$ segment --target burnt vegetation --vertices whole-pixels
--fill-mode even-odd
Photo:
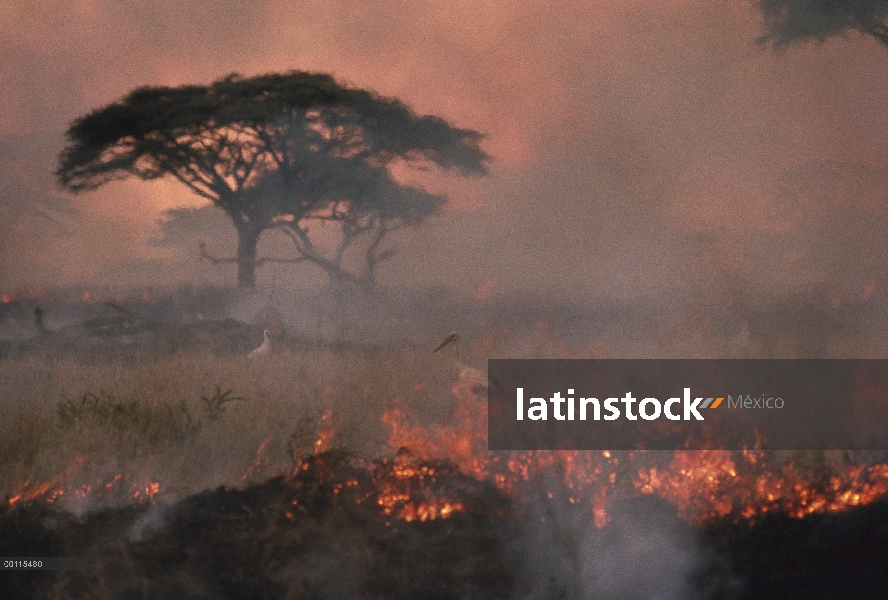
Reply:
[[[174,505],[120,508],[91,515],[81,522],[41,504],[17,510],[0,509],[1,550],[8,554],[27,549],[45,556],[62,555],[90,556],[90,571],[56,574],[2,573],[4,589],[22,597],[58,597],[70,598],[135,596],[142,597],[221,598],[348,597],[405,598],[512,597],[520,573],[508,547],[517,525],[506,518],[509,503],[499,494],[441,462],[415,466],[440,470],[440,477],[428,486],[427,493],[446,494],[470,509],[450,519],[409,523],[381,513],[378,500],[380,480],[394,477],[395,461],[367,461],[342,451],[332,451],[301,460],[292,478],[279,477],[244,489],[221,488],[192,496]]]
[[[605,598],[694,597],[718,599],[884,597],[888,584],[888,507],[882,485],[888,478],[883,456],[851,455],[840,465],[816,454],[808,464],[794,456],[785,472],[761,453],[689,455],[665,465],[659,456],[605,453],[590,463],[586,490],[570,485],[582,459],[526,461],[523,488],[504,486],[506,459],[472,453],[480,439],[458,439],[453,421],[480,421],[455,403],[452,378],[435,365],[425,344],[445,321],[484,335],[484,355],[592,357],[592,339],[611,357],[648,355],[795,357],[856,356],[884,350],[884,342],[868,335],[880,325],[888,300],[865,286],[861,299],[841,299],[825,291],[763,303],[750,296],[748,281],[714,261],[723,303],[704,320],[670,309],[604,303],[554,307],[550,298],[451,303],[435,290],[415,295],[288,299],[295,325],[281,340],[282,353],[249,365],[245,355],[285,318],[271,309],[251,322],[231,316],[247,296],[214,289],[171,301],[78,300],[65,307],[75,316],[59,325],[57,304],[13,300],[0,305],[0,323],[16,321],[16,333],[0,345],[6,399],[0,424],[0,556],[85,556],[90,568],[81,572],[0,572],[2,598]],[[72,122],[56,175],[65,190],[81,194],[125,178],[174,180],[224,213],[238,234],[236,256],[220,256],[200,242],[200,258],[214,264],[236,264],[239,288],[255,289],[257,268],[272,262],[308,263],[322,270],[337,285],[374,290],[379,268],[396,254],[391,233],[425,223],[448,199],[393,175],[426,169],[482,177],[490,161],[478,132],[415,113],[401,101],[347,86],[327,75],[294,71],[253,77],[230,76],[206,85],[141,88]],[[855,30],[888,46],[888,3],[879,1],[761,0],[765,42],[777,48]],[[813,237],[852,221],[857,231],[882,232],[882,221],[847,208],[831,221],[807,223]],[[405,434],[438,451],[443,440],[469,452],[439,456],[384,441],[396,411]],[[788,203],[817,205],[819,192],[797,185],[816,178],[804,170],[788,174],[781,193]],[[160,224],[167,243],[192,230],[205,213],[181,208]],[[292,256],[257,256],[259,238],[273,229],[291,241]],[[727,241],[701,238],[700,255],[714,258]],[[695,332],[712,345],[688,348],[687,321],[693,319]],[[318,232],[328,227],[337,233],[332,246]],[[67,204],[51,202],[46,214],[65,211]],[[851,270],[837,259],[830,276]],[[861,254],[853,239],[844,255]]]
[[[400,460],[370,461],[339,450],[302,458],[292,477],[279,477],[242,489],[219,487],[170,504],[132,506],[101,511],[79,519],[45,504],[0,509],[0,552],[6,555],[87,556],[90,569],[80,572],[5,572],[0,575],[7,598],[115,598],[119,597],[238,598],[498,598],[649,597],[645,583],[628,584],[617,597],[607,583],[589,579],[580,594],[558,561],[558,545],[533,545],[516,542],[543,528],[546,514],[514,504],[498,492],[442,462],[413,462],[412,467],[430,469],[439,474],[426,491],[462,503],[466,509],[446,519],[406,522],[380,510],[380,481],[396,481]],[[724,519],[696,531],[685,525],[677,536],[706,549],[706,554],[686,575],[687,591],[701,598],[882,599],[886,580],[888,503],[881,501],[842,514],[813,516],[799,520],[776,514],[754,523]],[[635,527],[651,536],[645,542],[656,545],[666,526],[658,515],[675,510],[660,500],[648,499],[633,508]],[[631,571],[631,556],[625,557],[626,532],[610,524],[597,532],[578,535],[617,553]],[[611,565],[614,560],[604,554],[582,558]]]
[[[608,468],[580,489],[565,484],[583,457],[531,472],[516,494],[494,484],[502,466],[485,451],[470,457],[427,454],[424,449],[448,440],[461,447],[456,421],[477,422],[454,398],[452,370],[428,344],[375,342],[358,330],[338,341],[312,338],[292,327],[289,347],[263,362],[250,362],[245,355],[261,341],[261,329],[294,318],[263,307],[253,325],[226,317],[243,299],[205,292],[166,296],[154,291],[113,300],[78,300],[80,322],[68,326],[81,337],[58,337],[60,304],[41,303],[47,326],[2,363],[6,404],[0,428],[0,491],[7,500],[0,512],[0,545],[9,556],[87,556],[87,572],[0,573],[9,597],[56,598],[178,597],[191,598],[365,597],[370,598],[642,598],[666,589],[707,598],[764,598],[774,585],[787,597],[828,598],[844,585],[847,572],[861,582],[847,584],[861,598],[878,597],[884,531],[875,525],[886,511],[883,499],[836,515],[790,515],[795,481],[810,494],[833,498],[836,478],[847,478],[850,464],[792,459],[797,477],[772,486],[779,497],[753,518],[743,516],[757,481],[782,477],[775,460],[704,465],[687,456],[687,464],[667,467],[656,455],[629,460],[623,454],[588,466]],[[631,310],[512,303],[512,321],[501,320],[501,306],[464,308],[438,299],[444,313],[471,315],[472,330],[497,332],[488,350],[536,356],[583,355],[582,341],[593,335],[616,338],[596,317],[607,313],[609,328],[634,322]],[[441,323],[423,320],[424,296],[379,308],[363,304],[350,313],[357,323],[387,314],[395,332],[416,328],[434,342]],[[416,418],[403,420],[405,435],[427,432],[430,438],[391,445],[385,416],[393,407]],[[589,502],[590,492],[607,487],[607,520],[598,523]],[[640,472],[654,473],[672,485],[652,492],[638,487]],[[687,517],[733,499],[738,503],[702,522]],[[767,548],[795,548],[798,557],[774,557]],[[473,460],[490,460],[487,476],[471,470]],[[163,334],[196,336],[166,347]],[[820,568],[817,562],[834,558],[847,569]],[[466,334],[466,352],[477,352],[476,336]],[[23,319],[33,319],[33,304],[16,309]],[[808,314],[802,306],[784,309],[801,320]],[[631,575],[615,579],[607,573],[619,567]],[[855,564],[839,558],[853,549]],[[666,330],[649,314],[654,330]],[[537,332],[522,339],[514,330]],[[882,310],[866,303],[874,318]],[[84,339],[97,346],[84,353]],[[691,493],[703,481],[703,495]],[[313,322],[300,308],[295,315]]]

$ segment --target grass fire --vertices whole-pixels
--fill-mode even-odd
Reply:
[[[747,555],[779,528],[803,547],[806,542],[792,536],[829,535],[888,512],[888,461],[876,452],[654,451],[487,451],[487,389],[455,373],[449,358],[434,352],[435,336],[426,344],[325,343],[278,331],[275,349],[258,361],[248,356],[271,326],[280,328],[281,315],[253,324],[203,318],[190,323],[143,316],[168,302],[143,296],[129,306],[101,307],[113,326],[96,317],[76,327],[102,333],[91,337],[57,329],[7,351],[0,365],[4,411],[0,434],[3,552],[88,557],[90,571],[2,575],[22,594],[112,598],[139,584],[157,595],[180,594],[186,572],[199,593],[230,597],[325,595],[404,597],[440,590],[440,597],[608,597],[597,582],[598,548],[607,538],[620,556],[640,551],[622,536],[653,536],[680,566],[674,593],[714,597],[764,597]],[[502,329],[502,342],[489,334],[465,345],[472,363],[523,344]],[[522,347],[532,356],[582,353],[549,327],[546,338],[536,335]],[[645,598],[648,583],[637,583],[618,592]],[[190,332],[172,347],[167,329]],[[808,565],[783,576],[809,578]],[[43,302],[48,316],[65,305]],[[423,574],[411,577],[405,570],[411,564]],[[824,553],[845,551],[828,543]]]
[[[0,15],[0,599],[377,600],[783,600],[884,599],[888,593],[888,97],[888,2],[875,0],[413,2],[172,0],[158,2],[2,0]]]

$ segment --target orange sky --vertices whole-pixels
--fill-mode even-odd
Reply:
[[[775,196],[781,176],[806,164],[848,163],[885,170],[888,126],[888,50],[857,34],[777,52],[755,45],[760,19],[748,2],[700,0],[593,2],[332,1],[308,2],[265,0],[254,2],[183,0],[152,4],[134,0],[6,1],[0,7],[0,137],[58,134],[77,116],[113,101],[140,85],[206,83],[234,71],[247,75],[292,69],[326,71],[349,83],[403,99],[421,113],[433,113],[486,134],[485,149],[496,158],[490,178],[477,182],[434,177],[434,189],[449,193],[455,214],[405,238],[411,250],[389,268],[393,280],[464,285],[471,290],[486,281],[498,281],[496,288],[572,285],[578,292],[625,297],[648,292],[651,286],[677,290],[689,281],[694,249],[688,238],[717,231],[722,244],[756,244],[779,233],[787,217]],[[12,283],[54,274],[96,277],[122,255],[156,259],[169,256],[145,244],[160,209],[196,202],[175,184],[117,183],[73,200],[81,214],[63,243],[70,260],[27,246],[30,226],[22,218],[5,249],[3,278]],[[785,232],[776,251],[789,257],[810,254],[810,243],[800,232]],[[823,257],[811,256],[810,275],[796,283],[807,286],[828,277]],[[764,287],[783,270],[748,257]],[[62,142],[46,145],[43,170],[49,170]],[[99,218],[128,236],[96,234]],[[521,257],[503,265],[502,255]]]

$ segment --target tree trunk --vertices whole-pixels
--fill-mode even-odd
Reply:
[[[364,272],[358,280],[361,288],[368,293],[374,292],[376,284],[375,270],[376,264],[369,259],[368,258]]]
[[[255,276],[256,264],[256,257],[258,241],[261,231],[256,231],[253,227],[246,226],[244,227],[237,227],[238,241],[237,255],[238,277],[238,288],[252,291],[256,286]]]

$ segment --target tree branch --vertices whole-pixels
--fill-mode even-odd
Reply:
[[[222,258],[213,256],[206,251],[205,242],[199,242],[200,260],[207,260],[215,265],[222,264],[238,264],[237,256],[233,257]],[[294,264],[309,261],[308,257],[299,257],[289,258],[265,257],[259,258],[254,261],[255,266],[260,266],[265,263],[284,264]]]
[[[292,239],[297,252],[301,255],[295,260],[311,262],[322,268],[329,276],[338,281],[361,285],[361,279],[340,266],[339,264],[317,252],[310,240],[307,231],[299,227],[292,224],[282,224],[277,227]]]

